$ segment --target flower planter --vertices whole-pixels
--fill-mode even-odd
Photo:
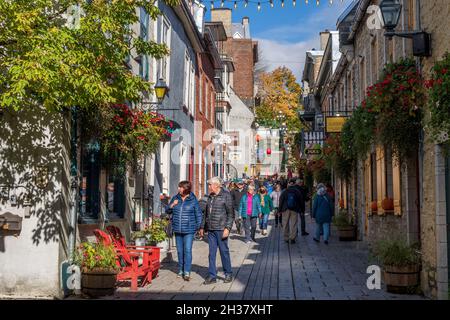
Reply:
[[[373,212],[377,212],[378,210],[378,208],[377,201],[373,201],[371,204],[371,211]]]
[[[117,278],[117,272],[113,271],[98,271],[82,272],[81,283],[82,292],[91,297],[97,297],[106,296],[114,294],[115,287]]]
[[[419,275],[420,269],[419,265],[413,265],[409,266],[402,267],[390,266],[384,266],[384,281],[386,285],[388,292],[395,293],[408,293],[408,291],[415,287],[419,284]]]
[[[138,246],[146,246],[147,244],[147,239],[145,238],[136,238],[135,241],[135,245]]]
[[[356,226],[346,226],[344,227],[342,226],[337,228],[338,236],[340,241],[354,241],[356,238]]]
[[[382,202],[382,206],[383,210],[388,211],[393,211],[394,209],[394,202],[392,198],[385,198]]]

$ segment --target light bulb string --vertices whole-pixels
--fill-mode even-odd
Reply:
[[[277,2],[283,3],[285,1],[281,0],[264,0],[260,1],[256,0],[209,0],[209,3],[213,4],[220,3],[220,4],[227,3],[232,3],[234,4],[243,3],[260,4],[258,5],[267,4],[274,4]],[[317,0],[313,0],[318,6],[321,2],[324,3],[329,3],[330,5],[334,4],[334,0],[321,0],[323,1]],[[201,3],[208,3],[208,0],[200,0]],[[305,4],[309,4],[309,0],[305,0]],[[293,3],[296,4],[297,0],[292,0]],[[344,1],[345,0],[341,0],[338,2],[343,3]],[[298,0],[299,3],[302,3],[302,1]]]

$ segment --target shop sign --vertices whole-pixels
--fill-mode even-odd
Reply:
[[[326,132],[331,133],[340,133],[342,130],[342,128],[347,118],[345,117],[340,117],[335,116],[331,117],[326,117]]]

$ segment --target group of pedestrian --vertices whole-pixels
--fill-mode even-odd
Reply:
[[[288,243],[295,243],[298,231],[298,219],[300,218],[301,235],[307,237],[305,217],[306,202],[310,200],[310,195],[302,180],[294,177],[288,181],[271,179],[261,182],[257,179],[240,180],[224,185],[220,177],[214,177],[207,181],[209,194],[198,200],[192,191],[192,184],[188,181],[181,181],[178,186],[178,192],[170,201],[167,206],[167,212],[170,216],[172,231],[175,235],[178,258],[178,276],[186,281],[191,280],[192,252],[193,240],[197,234],[201,239],[207,235],[209,250],[209,260],[208,275],[203,284],[210,284],[217,282],[216,256],[219,251],[225,276],[224,283],[232,282],[232,270],[228,239],[234,224],[239,235],[244,230],[246,243],[254,243],[258,224],[262,236],[267,235],[269,216],[273,212],[275,219],[275,227],[282,226],[284,239]],[[334,212],[334,204],[325,185],[319,184],[313,201],[312,216],[316,223],[315,241],[319,242],[322,234],[326,244],[328,244],[331,219]]]

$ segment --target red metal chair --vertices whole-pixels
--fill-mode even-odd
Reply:
[[[125,238],[122,234],[119,227],[110,225],[106,227],[106,232],[110,235],[114,245],[116,248],[125,249],[130,249],[138,251],[142,254],[143,262],[142,264],[151,268],[152,272],[152,277],[147,280],[151,283],[151,280],[157,276],[160,266],[160,248],[156,246],[138,246],[126,244]]]
[[[117,255],[117,259],[116,262],[120,270],[117,276],[117,280],[120,281],[131,280],[131,291],[137,291],[138,285],[138,280],[141,276],[143,278],[139,286],[142,287],[149,283],[151,283],[153,272],[151,265],[147,260],[140,264],[139,259],[142,253],[142,250],[138,250],[131,248],[119,248],[113,244],[115,243],[109,235],[100,229],[95,229],[94,234],[98,241],[106,245],[113,245]]]

